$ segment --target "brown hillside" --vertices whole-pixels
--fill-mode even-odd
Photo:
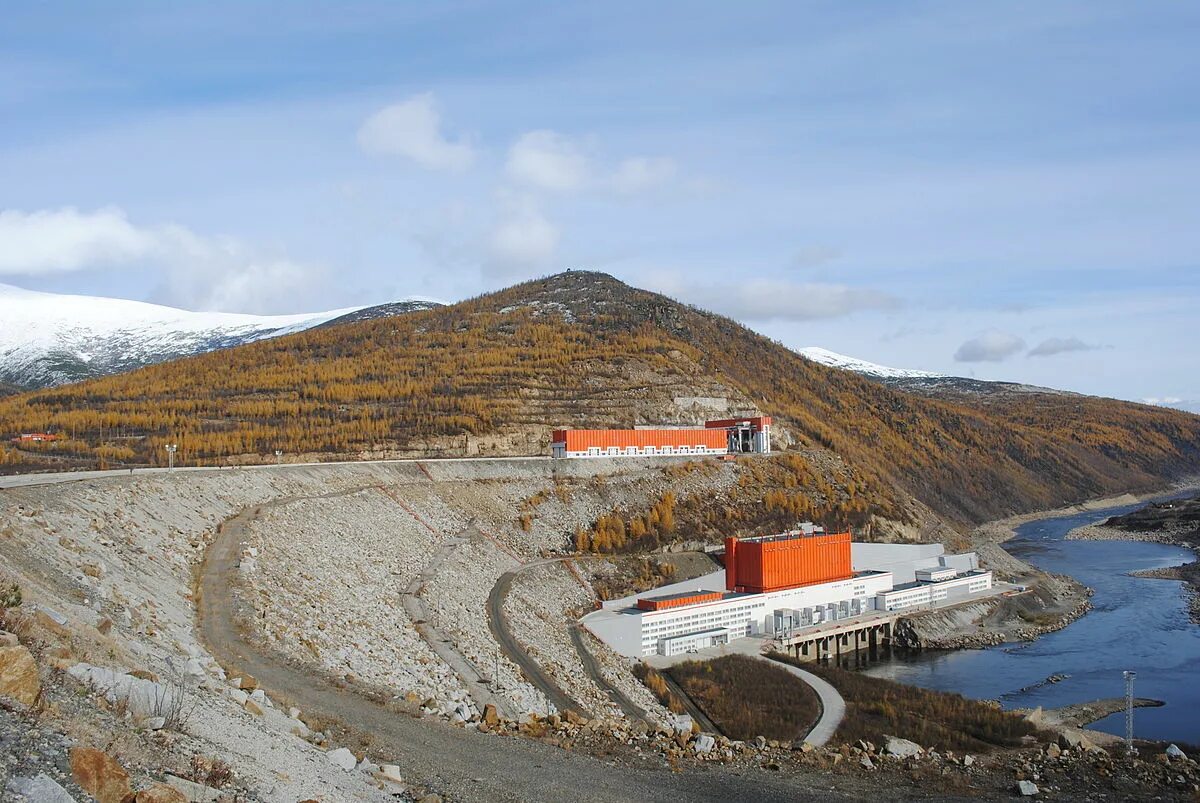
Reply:
[[[628,286],[600,273],[571,272],[523,284],[445,308],[307,332],[68,386],[0,400],[0,433],[34,429],[58,430],[70,439],[57,450],[112,461],[163,463],[162,444],[178,440],[181,460],[191,463],[267,458],[276,447],[290,454],[358,455],[403,451],[461,453],[474,442],[497,452],[541,453],[554,426],[621,426],[712,417],[717,398],[739,411],[757,408],[776,417],[782,445],[829,449],[842,457],[865,485],[859,495],[885,505],[895,485],[958,521],[977,521],[1018,510],[1042,508],[1106,492],[1151,487],[1200,466],[1200,416],[1090,397],[1028,394],[1019,405],[970,406],[911,395],[814,363],[732,321]]]

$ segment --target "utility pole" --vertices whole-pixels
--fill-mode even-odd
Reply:
[[[1134,681],[1136,677],[1136,672],[1127,670],[1123,674],[1125,686],[1125,735],[1126,751],[1128,755],[1133,755],[1135,751],[1133,744],[1133,693]]]
[[[175,463],[175,457],[177,449],[177,444],[172,443],[166,445],[165,448],[168,454],[168,470],[173,470]]]

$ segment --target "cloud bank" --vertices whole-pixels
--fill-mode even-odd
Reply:
[[[34,211],[0,210],[0,274],[31,277],[99,269],[150,269],[159,276],[154,300],[191,309],[263,313],[295,310],[280,292],[295,287],[309,287],[323,274],[319,268],[261,254],[231,238],[204,237],[176,224],[149,226],[135,224],[119,208],[111,207],[89,212],[66,208]]]
[[[1051,356],[1068,352],[1100,350],[1101,346],[1089,344],[1075,337],[1061,338],[1054,337],[1044,340],[1028,352],[1028,356]]]
[[[962,343],[954,354],[954,360],[960,362],[1001,362],[1025,348],[1025,342],[1017,336],[996,330],[992,330]]]
[[[366,152],[375,155],[396,155],[405,157],[430,170],[464,171],[471,166],[476,156],[474,148],[465,140],[451,141],[441,133],[441,117],[432,93],[423,93],[377,111],[363,122],[357,134],[358,145]]]

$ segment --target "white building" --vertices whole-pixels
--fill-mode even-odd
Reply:
[[[637,658],[658,654],[670,656],[726,643],[738,638],[795,629],[858,616],[874,610],[897,610],[968,598],[992,589],[992,572],[979,570],[975,554],[945,555],[941,545],[882,545],[853,543],[852,550],[853,578],[758,594],[710,590],[726,588],[723,570],[692,580],[665,586],[649,594],[605,602],[602,608],[583,617],[583,624],[622,656]]]
[[[971,571],[961,574],[952,567],[934,570],[916,571],[916,581],[899,585],[888,591],[877,594],[876,607],[880,610],[893,611],[968,598],[973,595],[991,589],[993,584],[992,572],[980,570]]]

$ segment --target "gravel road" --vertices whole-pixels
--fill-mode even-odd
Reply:
[[[253,675],[272,697],[300,707],[303,711],[346,722],[351,733],[369,738],[373,758],[398,763],[405,778],[454,800],[537,801],[717,801],[752,798],[762,801],[858,799],[868,790],[830,791],[832,779],[823,775],[787,776],[759,770],[752,774],[720,767],[696,768],[680,774],[648,758],[643,765],[624,766],[528,739],[490,735],[449,725],[436,719],[411,717],[338,686],[311,670],[291,665],[244,636],[235,616],[232,590],[244,536],[244,522],[257,508],[229,521],[207,552],[200,576],[199,628],[204,641],[223,666]]]

